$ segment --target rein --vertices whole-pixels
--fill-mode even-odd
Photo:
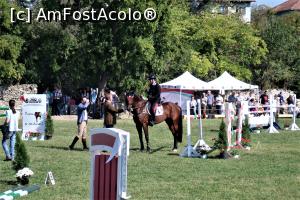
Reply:
[[[146,104],[141,106],[135,107],[131,107],[132,110],[136,110],[136,111],[141,108],[145,108],[147,104],[147,101]],[[141,113],[137,113],[137,117],[138,116],[142,114],[144,114],[144,112],[139,112]],[[127,99],[129,98],[128,96]],[[133,112],[133,114],[134,114],[134,113]]]

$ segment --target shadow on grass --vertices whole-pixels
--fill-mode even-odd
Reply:
[[[74,148],[73,150],[69,150],[69,148],[68,147],[60,146],[34,146],[38,148],[54,149],[60,150],[71,151],[83,151],[83,149],[81,148]]]
[[[133,152],[137,151],[135,152],[141,151],[140,148],[130,148],[130,151],[135,151]]]
[[[156,153],[157,152],[167,147],[165,146],[161,147],[155,149],[151,149],[149,153],[150,154]]]
[[[0,180],[0,184],[7,185],[15,186],[19,184],[18,183],[17,181],[7,180]]]
[[[179,153],[177,152],[171,152],[166,155],[173,156],[179,156]]]

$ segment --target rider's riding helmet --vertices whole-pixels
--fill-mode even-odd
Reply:
[[[150,74],[148,77],[148,80],[156,80],[156,76],[154,74]]]

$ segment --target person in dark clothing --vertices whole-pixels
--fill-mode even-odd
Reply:
[[[147,93],[148,95],[148,101],[150,102],[151,106],[150,113],[151,115],[149,121],[149,125],[152,126],[155,124],[155,116],[154,109],[155,111],[155,106],[160,103],[161,99],[160,97],[161,91],[161,89],[159,85],[156,81],[156,79],[155,75],[151,75],[148,77],[149,83],[149,89]]]
[[[104,106],[104,127],[107,128],[113,128],[113,127],[116,123],[116,113],[120,113],[125,111],[122,109],[117,109],[113,106],[112,97],[113,99],[111,92],[107,87],[104,92],[105,99]]]
[[[260,97],[261,104],[264,105],[268,105],[269,103],[269,99],[267,93],[267,91],[265,91]],[[264,107],[263,105],[263,107],[265,111],[268,110],[268,107]]]

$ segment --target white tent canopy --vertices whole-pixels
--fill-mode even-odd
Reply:
[[[258,89],[258,86],[245,83],[245,82],[239,80],[232,76],[227,72],[225,71],[221,76],[207,83],[208,87],[205,89],[212,90],[243,90],[254,89]]]
[[[170,81],[161,84],[159,85],[163,88],[176,88],[184,90],[205,90],[207,87],[207,83],[195,77],[190,73],[187,71],[178,77]]]

